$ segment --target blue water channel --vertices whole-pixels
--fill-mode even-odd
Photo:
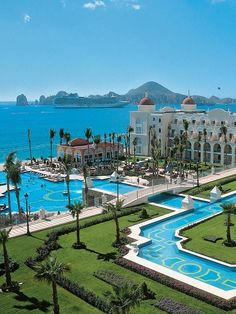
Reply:
[[[21,175],[22,181],[20,188],[20,199],[21,205],[24,210],[25,204],[24,194],[27,192],[29,196],[29,204],[32,212],[36,212],[43,208],[47,210],[52,212],[61,211],[66,211],[66,206],[68,202],[67,196],[62,193],[66,190],[66,186],[64,182],[51,182],[39,177],[38,175],[29,173],[25,173]],[[117,184],[109,181],[109,179],[103,180],[93,179],[93,187],[104,191],[105,192],[109,192],[116,193],[117,189]],[[82,190],[83,182],[79,180],[72,180],[70,183],[71,201],[82,201]],[[138,187],[122,183],[119,183],[119,194],[125,194],[137,190]],[[13,212],[17,210],[17,205],[14,191],[11,192],[12,206]],[[0,171],[0,183],[6,182],[5,173]],[[7,196],[6,194],[2,197],[0,197],[0,204],[7,204]]]
[[[179,251],[176,244],[180,239],[179,237],[175,237],[175,230],[222,211],[220,204],[223,202],[236,202],[236,195],[225,198],[221,202],[209,203],[202,201],[195,202],[195,207],[194,211],[186,213],[179,213],[172,218],[168,218],[141,228],[141,235],[152,240],[151,242],[141,246],[139,250],[139,257],[140,257],[165,267],[182,274],[227,291],[228,290],[236,289],[236,268],[230,268],[221,264],[198,257],[190,253]],[[182,197],[174,196],[167,199],[167,195],[159,195],[156,201],[157,203],[178,208],[181,208]],[[152,203],[154,200],[152,197]]]

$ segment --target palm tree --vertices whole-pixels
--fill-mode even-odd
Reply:
[[[135,164],[136,161],[136,148],[138,141],[137,137],[135,137],[132,142],[133,146],[134,161]]]
[[[95,145],[95,158],[94,159],[96,163],[96,161],[97,149],[99,144],[101,143],[101,136],[99,135],[97,135],[93,137],[93,141]],[[97,157],[99,160],[98,156]]]
[[[189,121],[188,122],[185,118],[183,121],[184,131],[184,138],[186,144],[188,140],[188,135]],[[185,147],[185,159],[187,156],[187,144]]]
[[[53,139],[55,137],[56,131],[54,129],[50,129],[49,133],[50,143],[50,163],[52,166],[52,153],[53,155],[52,151]]]
[[[71,134],[69,132],[65,132],[63,138],[64,136],[64,138],[66,142],[67,147],[69,144],[70,139],[71,141]]]
[[[74,165],[73,164],[73,157],[70,155],[65,155],[65,156],[62,162],[61,163],[63,169],[66,175],[65,180],[67,188],[67,192],[68,202],[69,206],[71,204],[70,189],[70,176],[72,169]]]
[[[92,136],[92,132],[91,128],[86,128],[85,132],[84,133],[86,140],[87,138],[88,154],[87,163],[89,163],[89,152],[90,154],[89,149],[89,143],[90,139]]]
[[[110,306],[111,308],[110,313],[115,314],[129,314],[132,308],[139,306],[143,296],[141,287],[139,286],[133,286],[126,283],[125,285],[121,286],[113,286],[114,295],[110,292],[106,293],[107,298],[110,302]]]
[[[124,140],[125,150],[125,163],[127,166],[128,160],[128,135],[126,132],[123,136]]]
[[[52,294],[53,300],[54,314],[58,314],[60,313],[58,300],[57,285],[57,278],[62,275],[66,272],[70,270],[69,266],[66,264],[60,262],[55,258],[57,257],[49,257],[49,258],[40,264],[35,267],[36,273],[35,278],[40,281],[45,281],[52,286]]]
[[[131,126],[129,126],[127,131],[128,135],[128,157],[130,160],[130,155],[131,155],[130,151],[131,145],[131,133],[134,132],[134,128]]]
[[[200,150],[201,144],[202,134],[200,130],[198,133],[198,137],[197,141],[198,145],[198,152],[197,167],[197,172],[196,170],[197,174],[197,187],[199,187],[199,165],[201,153]]]
[[[235,203],[224,203],[220,205],[222,208],[224,212],[227,216],[226,227],[226,232],[227,244],[232,245],[234,243],[231,238],[231,229],[230,229],[232,224],[231,223],[231,214],[236,212],[236,207]]]
[[[85,206],[88,206],[88,189],[87,180],[88,174],[88,170],[86,165],[83,165],[82,168],[83,175],[84,181],[84,202]]]
[[[119,160],[120,150],[120,146],[122,139],[122,135],[117,135],[117,144],[118,144],[117,148],[118,146],[117,150],[118,148],[117,157],[117,170],[118,172]]]
[[[59,131],[60,143],[60,145],[62,145],[62,141],[64,137],[64,130],[62,127]]]
[[[222,134],[223,134],[225,146],[226,146],[227,142],[227,133],[228,131],[226,126],[224,124],[220,129]],[[224,148],[225,157],[224,158],[224,163],[226,166],[227,160],[227,148]]]
[[[104,146],[105,144],[104,151],[104,158],[105,156],[104,160],[106,160],[107,156],[106,157],[107,153],[106,149],[107,147],[106,148],[107,144],[107,135],[108,134],[104,133]]]
[[[155,132],[151,140],[151,153],[153,165],[153,175],[158,175],[158,171],[160,155],[160,149],[159,147],[157,138]]]
[[[10,184],[10,169],[13,164],[14,164],[15,152],[11,152],[11,153],[7,155],[4,166],[4,170],[6,174],[7,190],[8,201],[9,215],[10,219],[12,218],[11,201]]]
[[[151,143],[152,137],[151,136],[153,128],[153,126],[149,126],[148,137],[148,156],[150,156],[151,152]]]
[[[170,156],[169,155],[169,151],[170,149],[169,145],[171,132],[171,125],[169,122],[168,126],[167,137],[167,142],[166,157]]]
[[[27,133],[28,139],[29,151],[30,155],[30,163],[32,166],[32,153],[31,138],[31,131],[29,128]]]
[[[206,165],[206,157],[207,151],[206,150],[207,136],[207,131],[205,127],[203,130],[204,145],[204,155],[205,167]]]
[[[7,289],[11,288],[12,284],[11,275],[10,273],[9,260],[7,249],[7,248],[6,244],[9,238],[9,235],[11,231],[11,229],[8,230],[8,231],[5,229],[1,230],[0,231],[0,243],[3,247],[4,266],[5,270],[6,283],[6,287]]]
[[[20,204],[20,194],[18,186],[19,185],[21,184],[21,163],[18,159],[17,161],[13,162],[9,169],[9,177],[10,181],[14,187],[17,202],[18,212],[20,216],[22,213],[21,207]]]
[[[80,202],[76,202],[73,204],[67,205],[67,207],[74,218],[76,215],[76,229],[77,241],[75,245],[72,247],[76,248],[83,247],[81,246],[80,235],[79,216],[79,215],[84,207],[82,203]]]
[[[109,133],[109,140],[110,148],[109,153],[110,151],[110,161],[112,158],[112,147],[111,149],[112,144],[111,146],[112,140],[112,135],[113,134]]]
[[[112,143],[112,160],[116,159],[115,158],[115,152],[114,154],[115,146],[115,139],[116,135],[114,131],[111,135]]]
[[[120,212],[122,210],[123,204],[124,201],[122,200],[117,199],[116,204],[108,203],[107,207],[108,211],[110,211],[112,213],[113,219],[115,223],[116,231],[116,236],[115,245],[119,245],[121,244],[120,233],[119,221],[118,219],[117,212]]]

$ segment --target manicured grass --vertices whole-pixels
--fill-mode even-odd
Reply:
[[[225,312],[203,302],[172,289],[158,283],[119,266],[110,261],[97,260],[97,253],[117,252],[111,244],[114,240],[115,236],[115,228],[113,220],[99,224],[81,230],[81,240],[87,244],[87,250],[75,250],[70,247],[75,240],[75,232],[58,238],[62,248],[54,252],[60,261],[67,262],[71,264],[71,272],[65,275],[101,296],[105,291],[112,290],[110,285],[94,277],[93,273],[100,269],[108,269],[116,272],[138,283],[146,282],[148,287],[155,291],[158,300],[162,296],[167,296],[185,304],[191,304],[191,307],[200,309],[206,313],[225,313]],[[12,274],[13,279],[23,283],[21,291],[29,298],[36,298],[41,301],[51,302],[51,291],[50,287],[43,283],[39,283],[33,279],[34,272],[24,265],[25,259],[29,256],[35,255],[35,249],[40,246],[49,230],[35,233],[33,237],[28,237],[24,236],[12,239],[8,242],[9,255],[20,263],[20,267],[16,272]],[[0,294],[1,312],[5,314],[20,313],[43,313],[38,307],[35,300],[22,300],[16,294],[11,293],[7,294]],[[59,289],[59,298],[61,309],[61,313],[82,313],[86,314],[95,313],[100,313],[100,311],[92,307],[80,299],[60,288]],[[157,300],[142,301],[140,308],[134,310],[132,313],[142,314],[155,313],[164,313],[152,306]],[[132,225],[134,221],[139,221],[138,213],[119,218],[121,227],[122,228]],[[159,208],[151,205],[144,205],[150,215],[157,214],[162,215],[168,213],[168,210]],[[52,306],[48,306],[48,313],[52,313]],[[0,276],[0,284],[5,279]],[[231,313],[236,313],[236,311],[231,311]]]
[[[207,184],[202,185],[201,184],[200,189],[202,189],[202,187],[206,187],[205,191],[200,191],[202,192],[197,193],[198,189],[199,188],[195,187],[185,192],[191,195],[193,191],[194,192],[194,196],[196,196],[204,198],[209,198],[210,196],[210,192],[213,188],[215,186],[219,186],[220,184],[223,189],[223,194],[231,192],[236,190],[236,176],[234,176],[234,178],[235,180],[225,184],[223,183],[226,178],[225,178],[218,180],[213,181]],[[209,185],[209,188],[207,188],[208,187]]]
[[[187,237],[191,240],[184,244],[184,248],[209,256],[232,264],[236,264],[236,247],[232,248],[224,246],[223,243],[224,240],[219,240],[215,243],[210,242],[203,239],[204,236],[211,235],[221,237],[226,240],[226,227],[224,223],[226,219],[226,214],[221,214],[221,215],[214,217],[209,220],[204,222],[185,231],[183,231],[183,236]],[[232,239],[236,240],[236,217],[232,215],[232,221],[235,225],[231,227],[231,233]]]

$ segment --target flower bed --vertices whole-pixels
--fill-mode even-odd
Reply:
[[[162,297],[160,300],[155,306],[156,307],[170,314],[204,314],[202,311],[198,310],[192,308],[187,305],[183,304],[172,299],[167,297]]]

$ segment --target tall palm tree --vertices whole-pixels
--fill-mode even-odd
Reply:
[[[115,140],[116,134],[114,131],[111,135],[112,143],[112,160],[116,159],[115,158]]]
[[[71,155],[65,155],[65,156],[62,162],[61,161],[61,165],[66,175],[65,180],[67,188],[67,192],[68,202],[69,206],[71,204],[70,187],[70,175],[73,168],[74,167],[73,158]]]
[[[110,151],[109,149],[110,155],[110,160],[112,160],[112,143],[111,145],[112,141],[112,135],[113,134],[109,133],[109,137]]]
[[[75,216],[76,218],[76,229],[77,241],[75,246],[73,247],[77,248],[81,247],[80,234],[79,216],[79,215],[84,207],[82,203],[80,202],[74,202],[74,204],[67,205],[67,207],[72,215],[74,219]]]
[[[12,284],[10,269],[9,264],[9,259],[7,250],[7,246],[6,244],[9,238],[9,235],[11,231],[11,229],[8,230],[8,231],[5,229],[1,230],[0,231],[0,243],[3,247],[4,266],[5,270],[6,284],[7,289],[11,288]]]
[[[196,170],[197,174],[197,187],[199,187],[199,165],[201,153],[200,150],[201,144],[202,134],[200,130],[198,133],[197,144],[198,142],[198,154],[197,159],[198,157],[197,162],[197,172]]]
[[[185,118],[183,121],[184,131],[184,139],[187,144],[188,138],[188,135],[189,121],[188,122]],[[185,147],[185,159],[187,156],[187,145]]]
[[[57,257],[49,257],[49,258],[40,264],[35,267],[36,272],[35,277],[37,280],[46,282],[52,286],[52,294],[53,300],[54,314],[58,314],[60,313],[58,300],[57,285],[57,278],[70,270],[68,264],[65,264],[60,262],[55,258]]]
[[[18,187],[21,183],[21,162],[18,160],[11,165],[11,166],[9,170],[9,177],[10,181],[14,187],[17,202],[18,212],[20,216],[22,213],[21,207],[20,204],[20,196],[19,187]]]
[[[89,163],[89,156],[90,152],[89,147],[89,142],[92,136],[92,129],[90,128],[86,128],[85,132],[84,133],[85,137],[87,140],[87,146],[88,156],[87,163]]]
[[[84,181],[84,202],[82,202],[86,205],[84,206],[88,206],[88,188],[87,181],[88,173],[88,169],[86,165],[83,165],[82,168],[83,175]]]
[[[50,143],[50,163],[52,166],[52,153],[53,155],[52,151],[53,139],[55,137],[56,131],[54,129],[50,129],[49,133]]]
[[[206,156],[207,152],[206,150],[207,136],[207,131],[205,127],[203,130],[204,145],[204,155],[205,167],[206,165],[206,158],[207,160]]]
[[[152,134],[153,126],[149,126],[148,133],[148,156],[152,155],[151,154],[151,144],[152,136],[150,136],[154,134]]]
[[[126,132],[123,136],[124,140],[125,150],[125,163],[127,166],[128,160],[128,135]]]
[[[93,137],[93,141],[95,145],[95,157],[97,153],[97,151],[98,146],[101,142],[101,136],[99,135],[97,135]],[[94,159],[96,163],[96,157]]]
[[[113,219],[115,223],[116,231],[116,236],[115,245],[119,245],[121,244],[120,233],[120,229],[119,222],[117,214],[117,212],[120,212],[122,210],[123,204],[124,201],[118,199],[115,204],[109,203],[108,203],[107,207],[108,211],[110,211],[112,213]]]
[[[128,157],[130,160],[131,152],[130,154],[131,142],[131,133],[134,132],[134,128],[131,126],[129,126],[127,130],[128,136]]]
[[[227,244],[232,244],[233,242],[231,238],[231,214],[236,212],[236,207],[235,203],[224,203],[220,205],[222,208],[224,212],[227,216],[226,227],[226,232]]]
[[[64,130],[62,127],[59,131],[60,143],[60,145],[62,145],[62,141],[64,137]]]
[[[169,155],[169,151],[170,149],[169,145],[171,132],[171,125],[169,122],[168,126],[167,135],[167,142],[166,157],[170,156]]]
[[[32,153],[31,138],[31,131],[29,128],[27,132],[28,142],[29,147],[30,161],[31,166],[32,164]]]
[[[136,161],[136,148],[138,141],[137,137],[135,137],[132,142],[133,146],[133,150],[134,160],[134,164]]]
[[[132,309],[138,306],[139,306],[143,296],[141,287],[139,286],[132,286],[127,283],[125,285],[121,286],[113,286],[114,295],[110,292],[106,293],[106,295],[108,298],[110,304],[111,310],[110,312],[113,314],[129,314],[131,310]]]
[[[228,131],[226,126],[224,124],[220,129],[222,134],[224,138],[224,143],[226,147],[227,141],[227,133]],[[224,148],[224,156],[225,154],[224,159],[224,163],[226,166],[227,160],[227,149]]]
[[[118,144],[117,148],[118,146],[117,151],[118,149],[117,156],[117,170],[118,172],[119,162],[120,149],[120,145],[122,140],[122,135],[117,135],[117,144]]]
[[[10,171],[11,167],[14,163],[15,156],[15,152],[12,152],[7,155],[4,166],[4,170],[6,174],[7,190],[8,201],[9,215],[10,219],[12,218],[11,201],[10,184]]]
[[[107,144],[107,135],[108,134],[104,133],[104,147],[105,145],[104,150],[104,157],[106,158],[104,158],[106,161],[107,155],[106,157],[107,153],[107,146],[106,148]]]
[[[158,175],[158,171],[160,155],[160,149],[157,138],[155,132],[151,140],[151,153],[153,165],[153,175]]]
[[[69,132],[65,132],[63,138],[64,136],[64,138],[66,142],[67,147],[69,144],[70,139],[71,141],[71,134]]]

